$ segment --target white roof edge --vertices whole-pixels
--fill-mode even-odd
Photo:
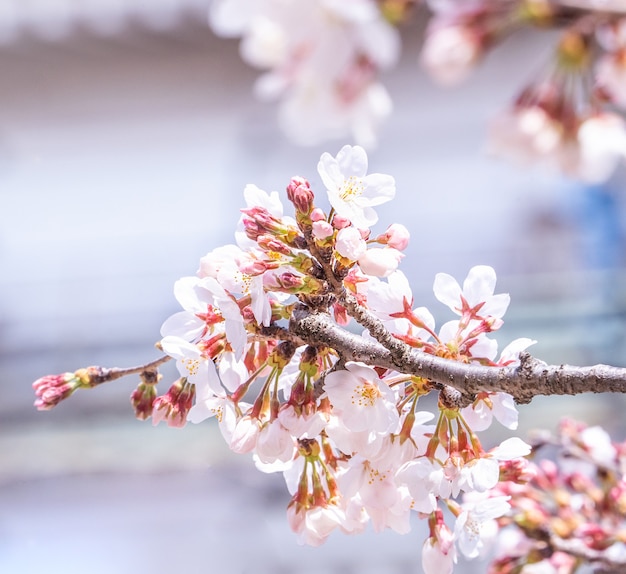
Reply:
[[[25,36],[39,38],[43,40],[61,42],[69,38],[77,31],[103,37],[115,36],[124,32],[130,26],[139,25],[155,31],[164,31],[175,29],[183,19],[191,17],[206,22],[210,0],[0,0],[0,45],[8,45],[18,41]]]

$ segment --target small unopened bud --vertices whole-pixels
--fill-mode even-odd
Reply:
[[[351,224],[350,220],[346,218],[339,215],[335,214],[332,221],[332,224],[335,229],[342,229],[350,226]]]
[[[379,242],[396,249],[402,251],[408,246],[410,235],[409,231],[403,224],[393,223],[387,228],[386,232],[376,239]]]
[[[191,408],[195,394],[195,385],[189,383],[186,378],[180,378],[173,384],[165,395],[157,397],[153,403],[153,408],[152,419],[155,426],[160,422],[165,421],[169,427],[181,428],[185,426],[188,412]]]
[[[136,418],[142,420],[146,420],[153,414],[153,405],[156,398],[156,386],[153,384],[148,384],[141,382],[133,392],[130,397],[131,403],[135,411]]]
[[[326,216],[322,209],[318,208],[314,208],[311,213],[310,216],[311,221],[315,222],[317,221],[321,221],[326,219]]]
[[[314,195],[307,180],[299,176],[295,176],[291,180],[286,190],[288,198],[294,205],[298,212],[306,214],[310,214],[313,208],[313,203]]]
[[[39,410],[49,410],[65,399],[72,395],[78,388],[92,388],[103,381],[103,370],[99,367],[89,367],[80,369],[73,373],[71,372],[55,375],[48,375],[40,378],[32,384],[34,390],[37,398],[33,405]]]
[[[327,239],[332,236],[334,232],[334,228],[329,223],[324,220],[321,220],[313,222],[312,227],[312,231],[313,237],[319,240]]]
[[[38,400],[34,401],[34,406],[39,410],[48,410],[52,408],[75,392],[81,385],[80,379],[74,373],[69,372],[61,374],[44,376],[38,379],[32,385]]]

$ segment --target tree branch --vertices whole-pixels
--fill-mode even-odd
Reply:
[[[165,355],[147,364],[134,367],[124,368],[117,368],[89,367],[86,369],[92,386],[96,386],[108,382],[130,375],[135,374],[153,373],[161,365],[171,360],[171,356]]]
[[[548,365],[524,352],[520,357],[520,365],[515,367],[489,367],[452,361],[424,353],[398,341],[404,352],[392,352],[378,342],[366,340],[359,336],[339,328],[326,313],[313,313],[305,305],[295,307],[289,327],[292,331],[310,344],[333,347],[345,360],[359,361],[372,366],[378,366],[425,378],[439,384],[452,387],[460,393],[458,406],[470,404],[478,392],[505,392],[511,394],[517,403],[529,403],[536,395],[575,395],[587,392],[601,393],[608,392],[626,392],[626,368],[597,365],[589,367],[579,367],[564,365]]]

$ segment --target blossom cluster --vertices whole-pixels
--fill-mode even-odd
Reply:
[[[622,117],[626,109],[626,11],[622,0],[426,0],[430,15],[419,62],[437,82],[449,86],[464,80],[489,51],[509,35],[523,28],[558,28],[562,30],[550,63],[521,90],[510,108],[495,116],[489,131],[489,149],[497,155],[525,164],[532,163],[554,167],[571,177],[593,183],[607,180],[626,155],[626,125]],[[241,37],[240,51],[245,62],[268,71],[259,78],[254,89],[260,97],[280,99],[279,121],[286,133],[297,143],[310,144],[327,139],[352,135],[359,144],[369,146],[375,143],[377,127],[392,110],[391,98],[377,76],[397,63],[400,50],[399,25],[406,22],[420,3],[415,0],[312,0],[304,3],[296,0],[214,0],[209,19],[215,32],[223,36]]]
[[[531,539],[494,563],[495,573],[514,572],[546,555],[531,534],[553,515],[553,530],[567,539],[557,520],[565,520],[562,507],[550,507],[566,488],[588,487],[579,473],[559,484],[549,473],[550,467],[529,464],[530,446],[516,436],[486,448],[477,435],[497,421],[511,431],[518,427],[513,396],[504,392],[479,391],[468,401],[459,401],[452,388],[423,376],[417,371],[392,368],[372,355],[367,361],[355,360],[354,349],[297,328],[298,316],[323,318],[335,334],[362,331],[358,339],[390,352],[399,344],[405,352],[445,359],[447,363],[499,368],[519,364],[520,353],[535,342],[526,338],[517,339],[500,351],[491,334],[500,328],[511,298],[495,291],[496,272],[485,264],[472,267],[461,286],[450,274],[437,273],[433,287],[435,296],[454,316],[438,327],[429,309],[415,305],[409,282],[399,267],[409,240],[409,230],[396,222],[377,235],[371,231],[378,221],[377,207],[395,197],[394,177],[369,171],[365,149],[345,145],[336,156],[324,152],[317,167],[331,209],[322,210],[307,179],[296,175],[285,189],[295,215],[288,215],[278,193],[247,184],[234,243],[214,249],[200,259],[197,274],[176,281],[173,292],[182,309],[163,322],[159,346],[166,356],[140,370],[141,382],[130,398],[137,418],[178,427],[214,418],[231,451],[252,456],[259,471],[282,474],[291,497],[287,510],[288,523],[302,544],[320,545],[335,531],[356,535],[370,525],[376,531],[409,532],[413,516],[428,521],[428,535],[422,546],[422,565],[426,574],[451,573],[459,555],[471,560],[485,553],[501,527],[509,525],[514,511],[523,535]],[[613,475],[605,502],[623,508],[625,448],[613,446],[595,431],[569,427],[569,445]],[[34,383],[37,409],[50,409],[80,388],[90,388],[124,373],[91,366],[73,373],[43,377]],[[597,530],[591,529],[591,514],[570,523],[570,533],[586,532],[592,549],[615,542],[603,514]],[[157,366],[167,359],[175,361],[179,377],[164,394],[159,395]],[[432,393],[437,402],[424,399]]]
[[[293,0],[216,0],[212,3],[209,18],[215,32],[226,37],[241,37],[240,51],[243,59],[251,65],[268,71],[256,81],[255,92],[262,99],[281,99],[279,122],[288,135],[299,144],[314,144],[327,138],[342,137],[351,132],[363,144],[373,143],[377,126],[391,111],[391,101],[386,89],[377,79],[378,73],[393,66],[398,59],[400,43],[398,31],[383,17],[375,0],[312,0],[305,2]]]
[[[498,555],[491,566],[490,574],[501,574],[520,571],[525,573],[546,572],[574,572],[583,561],[600,565],[608,571],[622,572],[626,556],[626,482],[623,475],[626,470],[626,443],[614,443],[603,428],[565,420],[559,426],[556,436],[547,435],[537,436],[533,446],[536,460],[527,470],[530,480],[524,485],[502,481],[494,491],[494,496],[508,496],[515,520],[508,516],[497,518],[502,529]],[[554,453],[542,458],[541,452],[556,450],[556,463]]]
[[[406,276],[398,268],[410,235],[399,223],[374,237],[369,228],[377,222],[376,206],[393,198],[396,186],[391,176],[367,173],[367,157],[363,148],[344,146],[336,156],[324,153],[317,166],[332,209],[327,213],[315,205],[313,191],[305,178],[293,177],[286,192],[295,209],[295,219],[285,215],[279,196],[248,184],[235,244],[215,249],[201,259],[197,276],[179,279],[174,292],[183,309],[163,323],[161,348],[176,361],[181,378],[169,399],[155,399],[153,416],[178,427],[189,402],[176,401],[182,382],[195,396],[186,420],[197,423],[214,416],[229,447],[237,453],[252,453],[259,470],[282,473],[292,497],[287,510],[289,524],[303,543],[319,545],[335,530],[358,534],[370,523],[376,531],[388,528],[400,533],[409,532],[411,514],[429,519],[430,535],[424,546],[424,567],[427,572],[448,572],[456,560],[457,549],[469,559],[479,554],[497,519],[509,509],[506,495],[486,501],[455,502],[463,493],[483,498],[498,484],[501,470],[515,462],[520,469],[530,449],[521,439],[509,439],[494,448],[484,449],[476,433],[489,427],[494,418],[510,429],[517,428],[517,414],[510,394],[482,392],[470,406],[460,408],[441,400],[435,414],[420,408],[420,398],[438,389],[426,379],[345,359],[332,347],[307,344],[290,334],[288,321],[295,305],[332,313],[338,326],[347,325],[351,315],[340,295],[344,291],[353,296],[361,307],[370,310],[394,337],[423,352],[465,363],[509,366],[533,340],[517,339],[498,355],[496,341],[487,335],[500,327],[510,299],[507,294],[494,294],[496,273],[488,266],[472,267],[462,286],[447,274],[436,275],[433,292],[457,317],[437,328],[429,310],[415,306]],[[452,509],[456,525],[448,529],[442,508]]]

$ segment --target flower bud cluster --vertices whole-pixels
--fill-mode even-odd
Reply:
[[[498,155],[521,162],[555,167],[569,176],[589,182],[605,181],[626,154],[626,128],[618,113],[626,110],[626,9],[622,0],[431,0],[310,0],[304,3],[293,0],[213,0],[208,20],[218,35],[241,38],[240,51],[244,61],[266,72],[256,81],[255,90],[260,99],[280,101],[279,124],[295,143],[313,144],[351,134],[358,143],[367,146],[375,144],[377,127],[392,111],[392,100],[377,76],[399,62],[400,38],[397,27],[407,21],[418,4],[429,11],[424,40],[419,57],[420,63],[435,80],[446,86],[458,84],[506,37],[524,28],[555,28],[562,31],[555,44],[552,66],[546,74],[533,79],[509,109],[497,116],[490,131],[491,150]],[[310,213],[311,191],[294,183],[287,192],[301,213]],[[319,224],[317,234],[325,232]]]

